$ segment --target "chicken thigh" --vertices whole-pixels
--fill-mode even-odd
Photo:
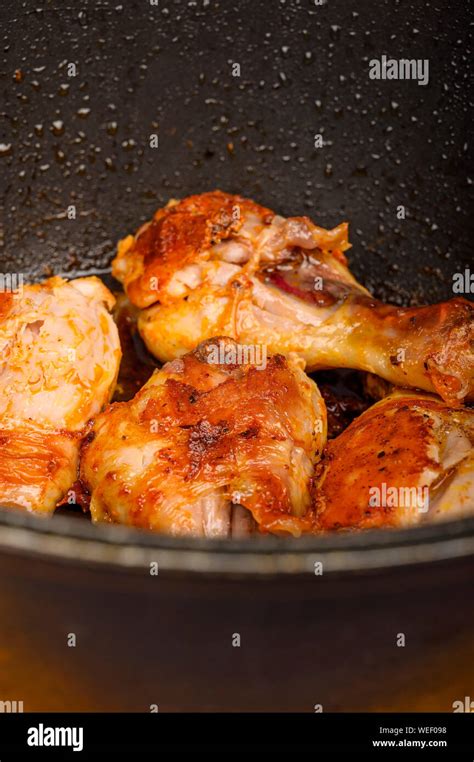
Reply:
[[[301,360],[292,356],[264,357],[257,364],[250,347],[243,347],[230,339],[218,338],[201,343],[196,350],[158,369],[132,400],[113,404],[98,416],[83,446],[81,462],[81,479],[91,494],[91,513],[94,520],[127,524],[169,534],[213,537],[242,536],[257,528],[261,531],[298,536],[309,529],[308,517],[311,505],[310,485],[314,465],[326,440],[326,409],[315,383],[304,374]]]
[[[114,298],[100,280],[94,277],[67,282],[58,276],[37,285],[26,286],[17,293],[0,293],[0,506],[15,507],[46,514],[51,512],[76,479],[80,441],[84,428],[92,416],[96,415],[109,400],[115,384],[121,355],[117,329],[108,311],[113,306]]]
[[[396,391],[367,410],[348,426],[344,432],[329,442],[317,470],[314,486],[315,532],[324,531],[406,526],[434,520],[451,519],[474,513],[474,411],[468,408],[452,409],[434,396]]]
[[[249,200],[217,191],[170,202],[134,235],[120,241],[112,272],[123,284],[132,303],[141,309],[137,326],[147,346],[153,354],[164,362],[180,356],[213,335],[228,335],[243,343],[265,343],[270,353],[296,353],[305,361],[307,371],[334,367],[370,371],[396,385],[413,387],[438,394],[453,407],[474,396],[474,305],[461,297],[433,306],[402,308],[383,304],[372,297],[351,275],[344,252],[349,246],[345,222],[331,231],[318,227],[305,216],[285,219]]]

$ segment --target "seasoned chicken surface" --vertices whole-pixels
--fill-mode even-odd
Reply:
[[[315,531],[407,526],[433,520],[450,519],[474,513],[474,412],[470,409],[453,409],[434,396],[397,391],[375,404],[349,425],[343,433],[329,442],[317,470],[314,486]]]
[[[76,479],[81,435],[87,423],[109,400],[115,384],[121,355],[117,330],[108,310],[113,306],[114,298],[100,280],[94,277],[67,282],[58,276],[39,284],[26,286],[18,293],[0,293],[0,505],[45,513],[51,512]]]
[[[328,367],[350,368],[369,371],[396,385],[414,387],[438,394],[453,407],[474,396],[474,305],[461,297],[433,306],[405,308],[386,305],[373,298],[350,274],[344,253],[349,247],[345,222],[332,230],[323,230],[306,217],[284,218],[244,198],[217,191],[170,202],[134,235],[121,240],[112,273],[123,283],[131,302],[140,308],[139,330],[150,351],[163,362],[180,356],[213,335],[228,335],[241,342],[265,344],[271,353],[296,353],[305,360],[307,371]]]
[[[97,419],[83,446],[80,477],[91,494],[91,512],[94,520],[122,523],[170,534],[215,537],[244,536],[256,527],[264,532],[298,535],[310,528],[310,486],[314,463],[319,456],[326,438],[326,413],[324,403],[314,382],[304,374],[301,359],[277,355],[255,361],[248,349],[230,339],[218,338],[201,343],[195,351],[169,363],[156,372],[131,401],[112,404]]]

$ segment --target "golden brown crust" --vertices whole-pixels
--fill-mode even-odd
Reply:
[[[158,210],[151,221],[139,230],[135,237],[129,236],[120,243],[118,254],[112,264],[112,273],[123,283],[131,302],[142,309],[158,301],[167,301],[164,287],[177,269],[207,258],[211,247],[237,233],[247,212],[252,212],[269,220],[274,216],[270,210],[240,196],[217,191],[191,196]]]
[[[157,212],[152,222],[120,243],[119,252],[113,264],[113,273],[122,281],[131,301],[141,309],[137,327],[149,350],[162,361],[174,359],[208,338],[222,333],[246,344],[264,342],[271,353],[296,353],[303,358],[309,371],[332,366],[370,371],[397,386],[408,386],[439,394],[452,407],[474,398],[474,305],[460,297],[438,305],[404,308],[387,305],[373,298],[350,274],[344,252],[349,246],[346,222],[329,231],[319,227],[306,217],[279,217],[269,210],[243,198],[217,191],[190,197]]]
[[[113,296],[99,279],[91,277],[68,282],[58,276],[37,284],[24,286],[20,293],[0,295],[0,343],[2,350],[0,361],[0,504],[43,513],[53,512],[58,501],[75,480],[81,434],[88,421],[109,400],[116,380],[121,354],[117,329],[106,308],[114,303]]]
[[[321,424],[321,435],[315,435],[317,413],[314,404],[317,389],[298,367],[291,367],[283,356],[268,358],[265,369],[243,364],[209,364],[204,361],[202,344],[196,351],[166,366],[130,402],[111,405],[96,421],[92,438],[82,448],[81,477],[92,493],[91,509],[95,520],[119,521],[174,534],[196,533],[192,507],[196,500],[217,490],[225,500],[240,504],[252,512],[262,531],[283,532],[298,535],[309,526],[303,512],[310,506],[309,491],[312,463],[324,439],[325,429]],[[127,449],[128,462],[124,465],[122,447]],[[149,453],[143,468],[141,453]],[[295,465],[295,459],[301,459],[302,466]]]
[[[4,320],[8,315],[11,309],[13,302],[13,294],[9,292],[0,292],[0,320]]]
[[[2,505],[9,507],[22,507],[28,509],[34,504],[36,512],[47,513],[51,511],[57,499],[62,497],[76,476],[80,435],[66,431],[45,431],[26,426],[12,430],[0,429],[0,488]]]
[[[441,462],[444,448],[439,432],[448,433],[453,416],[459,419],[467,431],[472,424],[472,415],[467,411],[457,414],[436,398],[399,393],[378,403],[366,411],[336,438],[328,442],[323,458],[317,467],[314,482],[315,532],[343,529],[363,529],[396,526],[412,523],[420,518],[409,514],[408,507],[389,500],[384,504],[375,504],[371,499],[374,489],[380,495],[393,493],[396,489],[399,495],[409,494],[408,490],[435,488],[446,475]]]
[[[350,366],[364,369],[364,364],[357,365],[357,357],[370,352],[368,365],[373,373],[377,373],[398,387],[413,387],[436,393],[451,407],[461,407],[464,401],[474,400],[474,305],[460,296],[443,303],[418,307],[402,308],[388,305],[364,295],[356,294],[346,301],[344,307],[347,312],[345,322],[350,331],[347,341],[347,350],[353,352],[356,359]],[[345,327],[341,320],[340,330],[342,334]],[[382,367],[376,367],[379,360]]]

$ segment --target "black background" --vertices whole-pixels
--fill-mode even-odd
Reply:
[[[146,713],[114,714],[31,713],[3,715],[0,724],[2,735],[0,746],[4,762],[21,758],[44,759],[100,759],[105,752],[118,754],[121,759],[126,753],[139,756],[140,760],[157,759],[157,752],[168,750],[190,750],[194,747],[207,746],[226,751],[234,746],[245,751],[274,750],[286,746],[330,753],[341,751],[346,755],[354,751],[362,753],[362,759],[369,757],[388,759],[442,759],[471,760],[473,719],[467,714],[418,713],[342,714],[247,714],[237,713],[206,715],[201,713],[187,714]],[[41,722],[45,728],[72,727],[83,729],[83,748],[78,754],[70,747],[28,747],[29,728],[37,728]],[[388,741],[396,743],[401,742],[425,741],[426,745],[423,749],[406,746],[388,749],[373,747],[373,741]],[[429,743],[445,742],[446,746],[427,747]],[[386,731],[393,728],[404,731],[397,734]],[[413,729],[406,733],[407,726]]]

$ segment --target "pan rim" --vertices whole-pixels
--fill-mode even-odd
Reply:
[[[158,563],[159,572],[205,575],[260,577],[317,574],[315,564],[320,563],[319,572],[332,575],[431,564],[438,562],[474,557],[474,517],[404,529],[378,530],[302,538],[282,538],[270,536],[245,540],[197,538],[175,538],[125,526],[97,525],[69,516],[42,517],[0,507],[0,553],[47,559],[65,563],[131,571],[150,571],[150,564]]]

